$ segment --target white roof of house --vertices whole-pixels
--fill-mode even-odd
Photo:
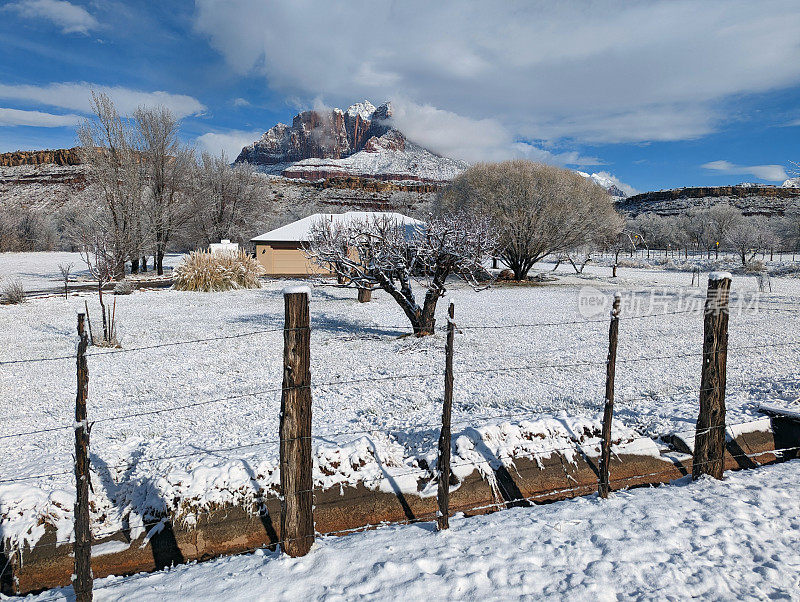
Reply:
[[[413,226],[423,225],[423,222],[396,212],[375,212],[351,211],[340,214],[318,213],[252,238],[250,242],[303,242],[308,240],[313,226],[323,220],[328,220],[338,225],[359,221],[388,218],[393,219],[402,224]]]

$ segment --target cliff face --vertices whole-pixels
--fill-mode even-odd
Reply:
[[[642,213],[653,213],[661,215],[679,215],[696,208],[701,208],[720,203],[729,204],[737,208],[747,215],[781,215],[790,208],[800,207],[800,189],[790,187],[748,185],[742,186],[697,187],[666,190],[643,193],[629,197],[617,204],[617,208],[621,211],[635,216]]]
[[[81,164],[81,160],[78,147],[69,149],[44,150],[36,151],[18,151],[0,154],[0,167],[13,167],[25,165],[30,165],[53,164],[60,166],[69,165],[77,165]]]
[[[87,165],[76,165],[42,164],[24,164],[10,167],[0,166],[0,211],[15,208],[31,209],[48,213],[58,210],[71,199],[77,198],[84,193],[89,185],[87,177]]]
[[[236,162],[247,162],[259,165],[273,165],[294,162],[310,158],[329,159],[343,159],[361,150],[372,136],[382,136],[389,128],[379,122],[391,117],[391,109],[388,103],[376,109],[369,101],[350,106],[346,112],[336,108],[329,111],[306,111],[294,116],[291,127],[284,124],[278,124],[267,131],[261,139],[242,149]]]
[[[345,112],[337,108],[327,111],[306,111],[295,116],[291,126],[280,123],[269,130],[257,141],[243,148],[236,161],[254,164],[265,172],[294,179],[315,180],[352,177],[359,179],[369,178],[386,181],[400,181],[436,184],[449,180],[466,167],[466,163],[437,155],[407,140],[401,132],[391,127],[392,109],[388,102],[376,108],[368,101],[352,105]]]

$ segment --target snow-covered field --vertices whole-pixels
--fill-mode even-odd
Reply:
[[[92,522],[99,535],[188,503],[227,502],[253,498],[258,489],[276,482],[277,437],[282,357],[283,281],[271,281],[258,290],[208,294],[171,291],[143,291],[115,299],[122,353],[90,349],[89,418],[96,421],[91,444],[96,510]],[[624,269],[613,283],[606,267],[590,267],[581,278],[560,270],[560,281],[546,286],[498,287],[478,292],[454,282],[448,294],[456,306],[456,383],[453,430],[551,417],[567,428],[572,420],[596,419],[602,408],[608,325],[604,308],[588,319],[579,310],[579,301],[598,297],[607,302],[618,288],[624,292],[624,316],[660,315],[621,321],[616,415],[620,423],[645,436],[692,428],[697,414],[704,288],[689,288],[691,273]],[[312,366],[315,444],[321,457],[340,447],[380,459],[383,471],[403,473],[436,448],[443,384],[444,334],[422,338],[400,337],[410,331],[397,304],[378,290],[370,304],[357,304],[353,290],[317,286],[312,299]],[[41,535],[40,517],[59,525],[59,540],[70,538],[74,488],[71,475],[75,374],[75,360],[3,364],[10,360],[74,355],[76,313],[88,299],[95,329],[99,322],[95,295],[40,299],[16,306],[0,306],[0,420],[5,451],[0,454],[0,536],[35,542]],[[800,300],[800,279],[773,278],[773,292],[753,302],[756,286],[753,277],[734,276],[733,289],[747,304],[731,316],[727,404],[730,423],[755,417],[754,402],[788,404],[800,398],[800,368],[797,323]],[[141,347],[233,335],[242,337],[137,350]],[[11,437],[14,433],[61,427],[58,431]],[[519,328],[477,328],[473,326],[546,324]],[[437,312],[442,326],[447,303],[443,299]],[[17,272],[36,271],[36,266],[22,267]]]
[[[0,254],[0,290],[8,282],[15,281],[21,283],[26,291],[53,289],[63,285],[63,280],[59,267],[71,265],[70,280],[85,280],[90,278],[87,267],[80,254],[76,252],[8,252]],[[165,257],[164,268],[174,268],[180,260],[180,255],[170,254]],[[148,274],[155,275],[151,270]],[[152,262],[148,267],[152,269]]]
[[[517,508],[481,517],[451,519],[451,530],[437,534],[431,523],[389,527],[347,536],[320,538],[306,557],[294,559],[267,551],[174,568],[168,571],[95,581],[95,600],[279,600],[315,599],[430,600],[530,599],[587,600],[797,600],[800,596],[800,501],[795,490],[800,474],[800,459],[783,464],[727,474],[723,482],[706,478],[691,484],[684,479],[669,486],[615,493],[605,502],[594,496],[528,508]],[[71,599],[72,589],[60,589],[34,597],[39,600]]]

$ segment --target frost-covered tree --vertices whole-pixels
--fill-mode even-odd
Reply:
[[[800,207],[793,207],[787,211],[780,222],[779,228],[780,238],[785,247],[794,251],[800,251]]]
[[[95,232],[83,237],[83,242],[100,237],[107,243],[107,250],[110,255],[114,277],[123,279],[125,272],[125,263],[130,257],[138,256],[143,244],[141,205],[143,183],[141,166],[135,150],[135,135],[130,123],[121,118],[112,100],[107,95],[92,93],[92,107],[95,118],[85,120],[78,130],[83,161],[89,166],[88,178],[98,192],[97,207],[87,207],[88,214],[82,221],[86,224],[91,222],[93,228],[103,232]]]
[[[92,277],[97,283],[102,320],[102,344],[110,344],[112,339],[112,329],[103,298],[103,287],[116,277],[117,259],[117,253],[111,233],[104,228],[94,227],[91,220],[79,225],[81,239],[80,254]]]
[[[186,202],[186,194],[191,182],[192,151],[181,144],[178,138],[179,122],[169,109],[162,106],[152,108],[140,107],[135,111],[134,116],[137,150],[143,175],[142,205],[148,242],[152,247],[154,267],[159,275],[163,275],[163,261],[168,245],[177,229],[189,215]],[[133,272],[139,261],[138,257],[131,257]]]
[[[241,243],[246,241],[244,234],[253,228],[253,223],[263,221],[264,217],[266,194],[266,182],[249,163],[241,163],[231,166],[224,154],[217,156],[207,153],[203,153],[194,168],[191,202],[192,217],[188,238],[196,244],[206,244],[224,239],[234,240]]]
[[[524,280],[532,266],[547,255],[565,253],[584,245],[593,245],[614,235],[622,229],[623,220],[617,213],[607,192],[590,180],[569,170],[522,160],[515,160],[498,163],[481,163],[474,165],[459,175],[440,194],[437,200],[439,211],[467,210],[488,217],[498,237],[499,258],[514,272],[515,279]]]
[[[740,224],[742,217],[742,212],[738,209],[730,205],[722,204],[712,206],[705,211],[705,215],[709,225],[712,244],[717,258],[719,255],[719,247],[728,239],[730,232]]]
[[[461,213],[432,216],[425,224],[416,226],[405,224],[389,216],[384,216],[341,223],[324,220],[314,224],[306,249],[307,256],[318,265],[333,269],[343,282],[361,289],[379,287],[390,295],[398,303],[409,320],[417,336],[433,334],[437,301],[445,294],[447,278],[453,273],[471,281],[494,248],[494,240],[487,219]],[[416,283],[421,283],[425,291],[421,305],[412,290]]]
[[[727,241],[736,252],[744,266],[754,259],[757,253],[769,248],[774,242],[774,235],[771,231],[767,222],[763,217],[741,217],[729,231],[727,235]]]

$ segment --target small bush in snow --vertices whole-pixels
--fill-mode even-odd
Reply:
[[[750,273],[761,272],[765,271],[765,265],[763,261],[759,260],[752,260],[746,263],[745,272]]]
[[[23,285],[18,281],[10,281],[4,286],[0,295],[0,301],[4,304],[19,304],[26,301],[26,294]]]
[[[122,280],[117,282],[115,286],[113,291],[115,295],[127,295],[132,294],[135,288],[132,282],[128,280]]]
[[[195,251],[183,257],[181,263],[174,272],[174,286],[176,290],[209,292],[245,288],[260,288],[259,276],[263,274],[263,268],[256,260],[242,251],[235,253],[214,254],[204,251]]]

